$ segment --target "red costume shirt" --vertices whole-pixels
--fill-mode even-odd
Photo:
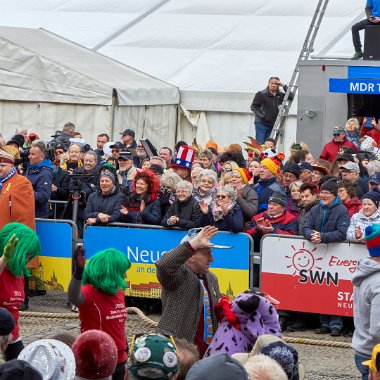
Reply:
[[[11,313],[14,318],[16,323],[15,327],[11,333],[12,337],[12,343],[20,338],[19,326],[18,322],[19,318],[19,307],[24,301],[25,296],[24,291],[24,277],[15,277],[6,265],[3,271],[0,275],[0,307],[7,309]]]
[[[103,331],[107,333],[113,338],[118,350],[118,363],[124,362],[127,358],[126,349],[127,347],[125,329],[125,324],[127,315],[124,298],[124,292],[121,290],[115,295],[108,294],[103,291],[96,289],[91,285],[87,284],[81,287],[84,298],[84,302],[78,306],[80,319],[80,327],[82,333],[89,330],[94,329]]]

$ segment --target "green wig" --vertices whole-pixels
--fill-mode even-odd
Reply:
[[[95,254],[89,261],[85,268],[83,275],[82,284],[91,284],[96,288],[113,295],[117,293],[121,289],[125,289],[127,285],[124,279],[126,271],[131,267],[131,263],[127,256],[118,250],[112,248],[108,248]]]
[[[27,263],[41,253],[41,246],[37,234],[30,228],[24,224],[13,222],[4,226],[0,232],[0,256],[3,255],[4,248],[9,239],[15,234],[19,241],[18,242],[14,254],[7,264],[8,267],[12,274],[18,277],[29,276],[31,275],[27,268]]]

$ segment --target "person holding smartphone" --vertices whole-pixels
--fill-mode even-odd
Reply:
[[[355,55],[350,59],[357,60],[363,58],[362,45],[361,43],[359,31],[364,29],[368,25],[380,25],[380,0],[367,0],[366,5],[365,12],[367,18],[358,22],[351,27],[352,33],[353,43],[355,50]]]

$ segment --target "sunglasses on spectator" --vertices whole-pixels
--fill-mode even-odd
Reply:
[[[54,152],[56,153],[54,154],[59,155],[64,153],[64,151],[58,150]]]
[[[225,195],[218,195],[220,194],[216,195],[216,198],[219,199],[225,199],[228,197]]]
[[[223,173],[228,172],[232,172],[232,168],[222,168],[222,172],[225,172]]]

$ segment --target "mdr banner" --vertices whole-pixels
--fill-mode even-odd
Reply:
[[[125,295],[148,298],[161,298],[161,287],[157,279],[155,262],[161,257],[163,253],[172,249],[177,246],[188,231],[157,229],[114,227],[102,227],[90,226],[85,229],[84,240],[84,246],[87,260],[91,258],[96,252],[110,247],[115,248],[125,253],[133,264],[127,274],[128,288]],[[251,237],[244,233],[234,234],[226,232],[219,232],[212,240],[213,244],[231,246],[231,249],[213,249],[214,262],[210,265],[212,271],[218,278],[221,293],[228,295],[232,298],[243,291],[249,289],[249,257],[251,246]]]
[[[279,309],[284,310],[346,316],[353,316],[353,288],[351,280],[359,260],[364,257],[368,256],[368,252],[364,244],[352,243],[345,242],[341,243],[315,245],[302,238],[288,237],[277,235],[268,235],[262,239],[261,290],[269,294],[280,302]]]

